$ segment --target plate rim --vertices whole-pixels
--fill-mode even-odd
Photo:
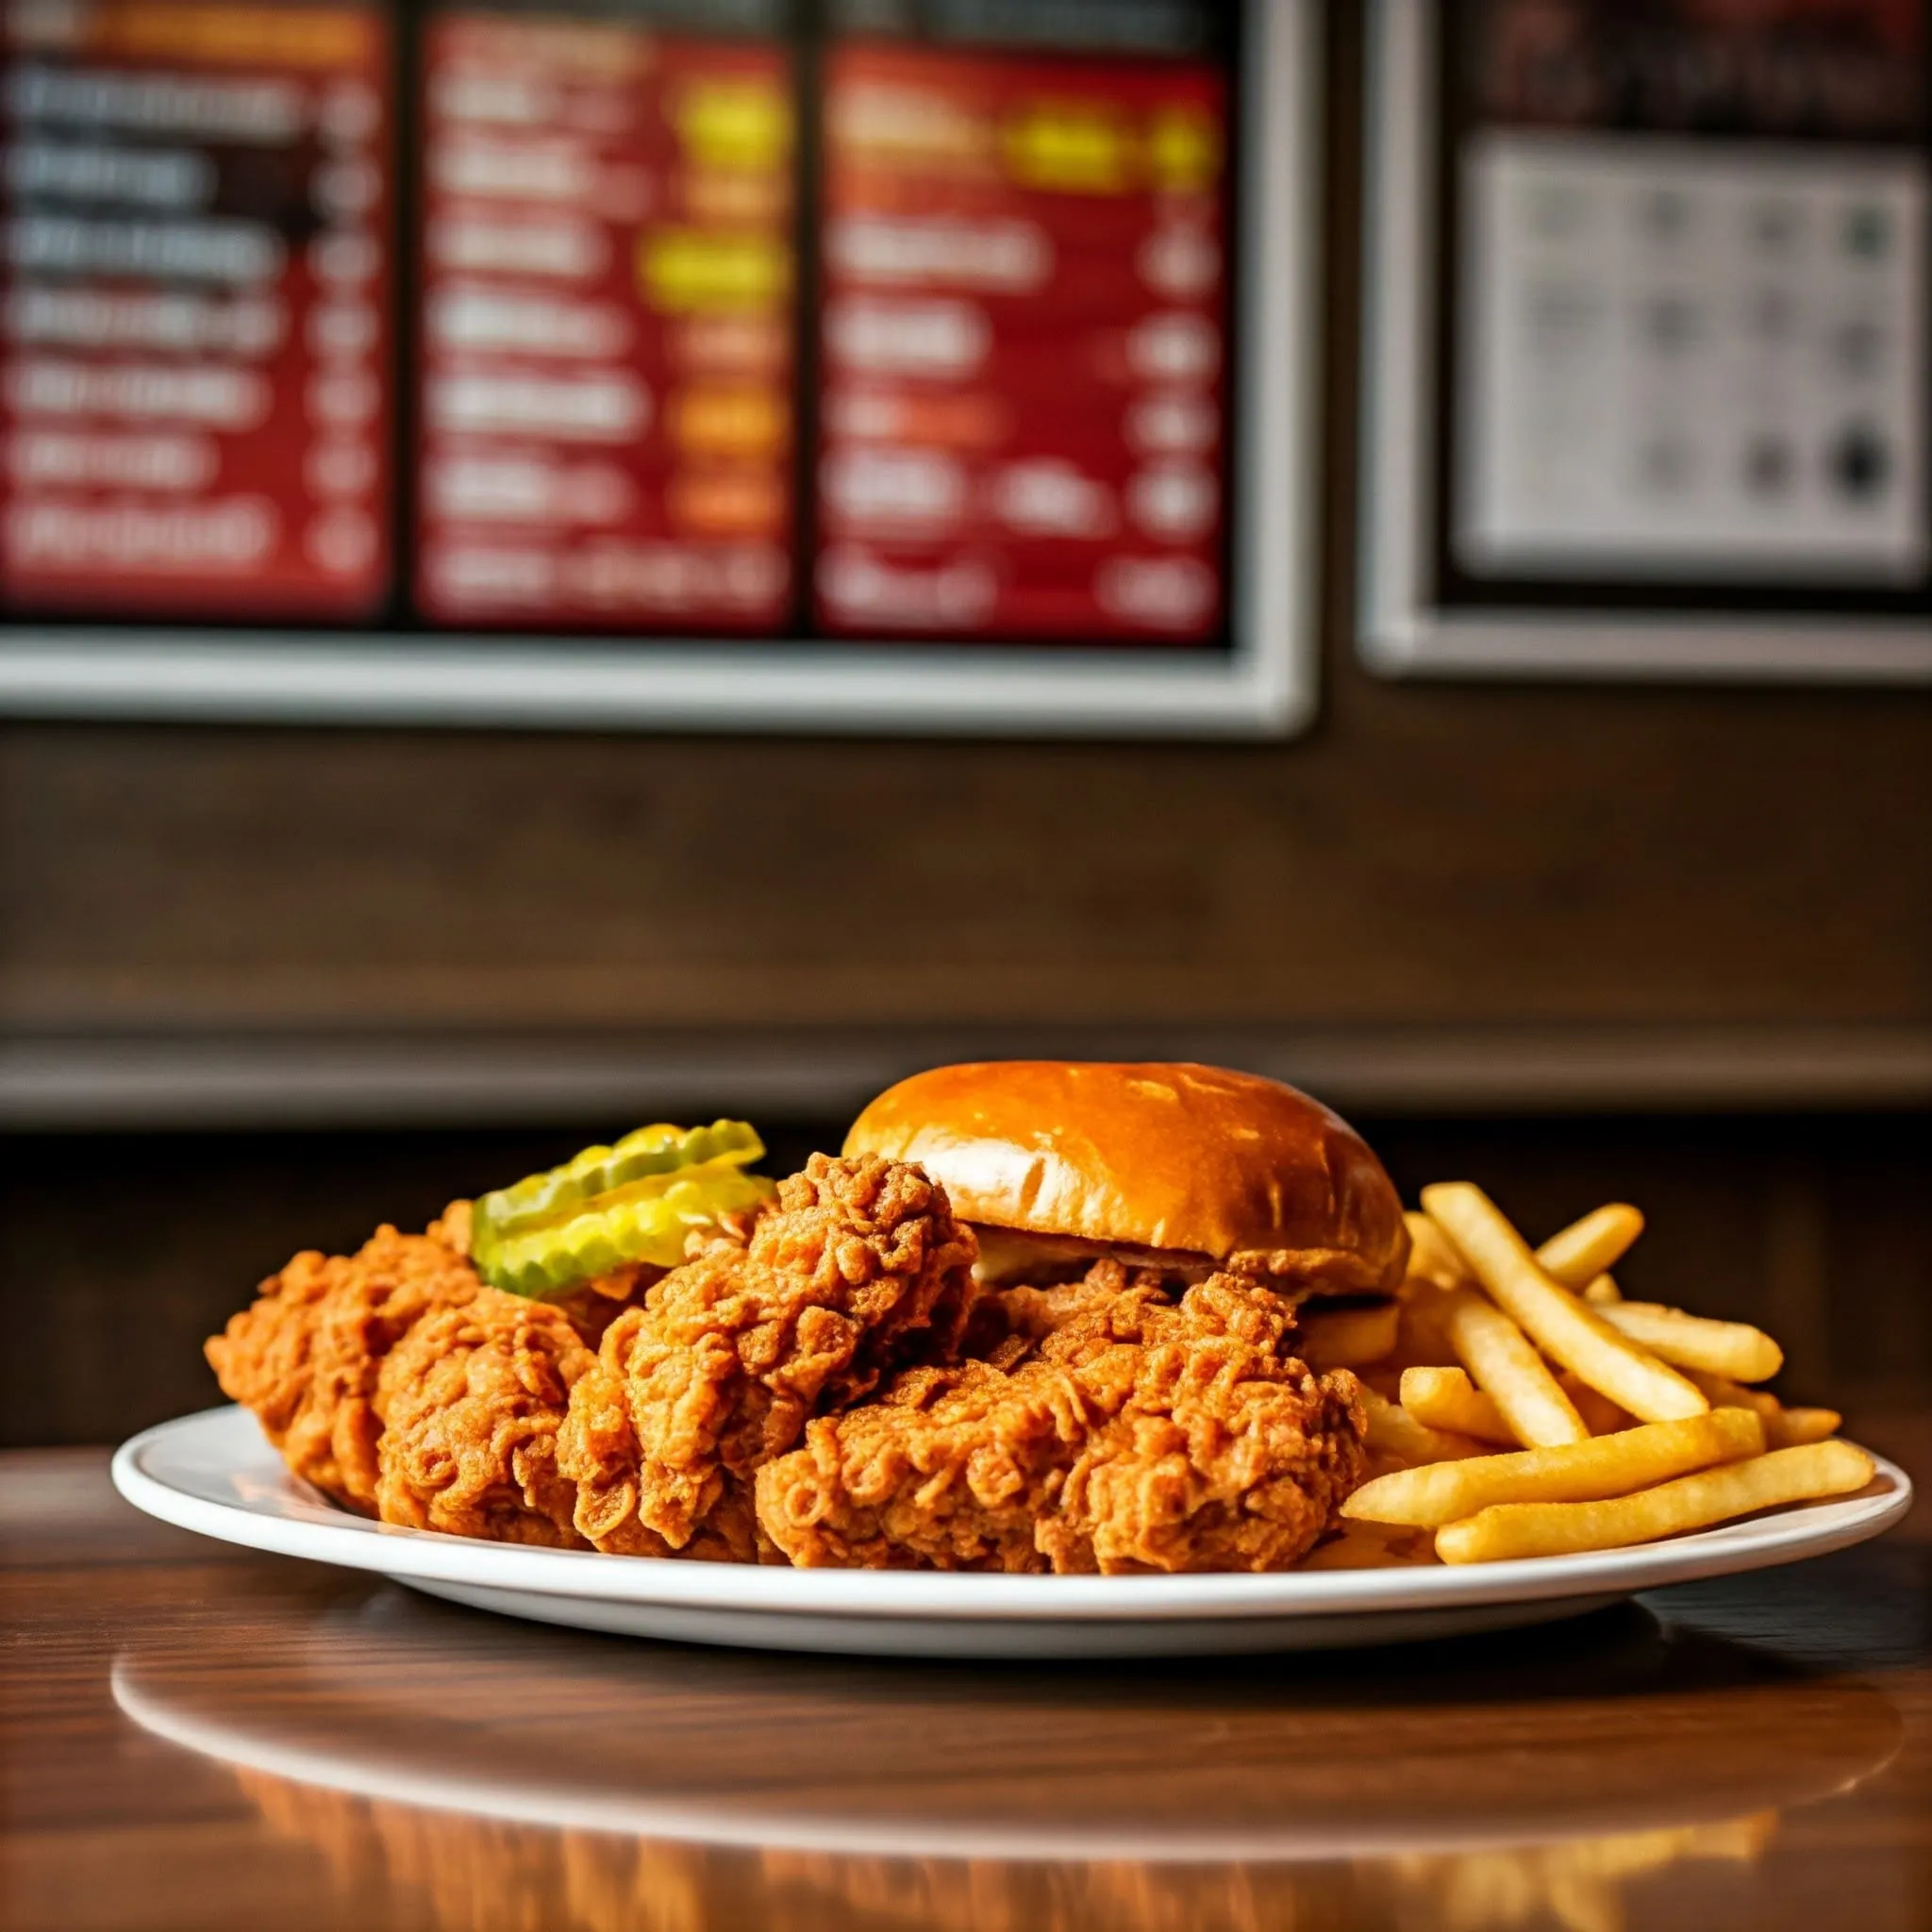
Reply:
[[[155,1424],[119,1445],[109,1469],[116,1491],[139,1510],[166,1524],[233,1544],[408,1581],[420,1577],[557,1598],[771,1616],[1019,1624],[1156,1623],[1336,1616],[1533,1602],[1640,1591],[1768,1568],[1831,1553],[1885,1532],[1911,1507],[1912,1479],[1893,1462],[1870,1451],[1889,1491],[1786,1508],[1677,1538],[1616,1550],[1470,1566],[1122,1577],[1005,1575],[975,1573],[792,1568],[701,1562],[526,1547],[378,1524],[291,1493],[278,1509],[208,1498],[155,1474],[148,1465],[157,1449],[212,1445],[235,1474],[247,1474],[258,1455],[286,1487],[297,1483],[244,1408],[225,1405]],[[291,1502],[313,1515],[289,1514]]]

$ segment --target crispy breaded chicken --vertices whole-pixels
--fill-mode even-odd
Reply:
[[[423,1235],[406,1235],[385,1224],[352,1257],[300,1253],[260,1286],[257,1300],[205,1345],[224,1393],[251,1409],[292,1472],[338,1502],[366,1514],[376,1514],[384,1414],[377,1391],[386,1362],[420,1323],[492,1296],[495,1320],[483,1327],[492,1338],[516,1332],[501,1304],[550,1309],[542,1327],[562,1348],[558,1321],[584,1346],[586,1360],[612,1320],[661,1270],[632,1270],[592,1284],[557,1304],[536,1305],[499,1295],[481,1281],[469,1258],[471,1204],[458,1200]],[[407,1359],[418,1373],[427,1374],[435,1358],[426,1345],[409,1348]],[[438,1399],[455,1399],[447,1379],[438,1384]],[[465,1333],[459,1324],[436,1331],[452,1339]],[[405,1386],[399,1373],[390,1377],[391,1391]]]
[[[869,1156],[848,1160],[814,1155],[804,1171],[780,1184],[778,1205],[760,1219],[745,1243],[718,1242],[655,1284],[641,1307],[623,1313],[605,1335],[597,1367],[576,1383],[559,1447],[559,1468],[578,1486],[575,1528],[599,1549],[627,1554],[726,1556],[747,1561],[759,1554],[749,1484],[758,1466],[794,1446],[808,1419],[848,1407],[910,1361],[952,1359],[973,1299],[974,1238],[952,1215],[945,1194],[918,1169]]]
[[[385,1224],[352,1257],[330,1257],[305,1251],[261,1284],[257,1301],[206,1344],[206,1354],[226,1395],[250,1408],[292,1472],[341,1504],[365,1513],[375,1513],[380,1422],[374,1403],[382,1361],[419,1319],[432,1310],[467,1304],[484,1288],[468,1258],[468,1203],[457,1203],[423,1235],[405,1235]]]
[[[1045,1340],[1082,1318],[1108,1311],[1125,1292],[1136,1292],[1145,1306],[1175,1307],[1188,1284],[1163,1270],[1133,1267],[1110,1257],[1091,1263],[1083,1277],[1047,1287],[1021,1285],[985,1290],[975,1304],[962,1345],[962,1355],[1008,1370],[1035,1353]]]
[[[1030,1322],[1043,1337],[1009,1369],[987,1360],[908,1372],[874,1405],[811,1422],[802,1448],[771,1461],[757,1474],[756,1502],[761,1529],[793,1564],[1104,1573],[1281,1570],[1311,1549],[1361,1471],[1363,1421],[1357,1382],[1343,1371],[1317,1377],[1288,1352],[1293,1310],[1271,1291],[1223,1274],[1187,1291],[1176,1307],[1151,1280],[1129,1286],[1116,1264],[1101,1264],[1079,1292],[1053,1291],[1058,1302],[1015,1305],[1020,1343]]]
[[[557,1441],[574,1386],[597,1360],[569,1318],[557,1307],[484,1288],[466,1302],[435,1308],[415,1323],[381,1364],[375,1405],[381,1421],[375,1505],[383,1522],[472,1537],[560,1547],[585,1547],[572,1525],[576,1489],[557,1469]]]

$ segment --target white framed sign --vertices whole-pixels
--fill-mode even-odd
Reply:
[[[1681,0],[1638,12],[1590,0],[1541,10],[1521,0],[1373,0],[1366,83],[1367,209],[1358,618],[1360,655],[1384,674],[1923,681],[1932,678],[1932,504],[1926,475],[1932,303],[1928,303],[1927,22],[1919,0],[1823,0],[1807,13],[1819,39],[1772,39],[1774,14]]]
[[[1101,9],[1015,7],[1008,0],[818,0],[794,32],[766,0],[622,0],[568,10],[434,4],[402,20],[368,0],[329,0],[294,38],[239,2],[232,34],[208,30],[208,1],[150,0],[138,46],[115,41],[125,9],[13,8],[7,75],[12,203],[4,376],[8,406],[0,711],[15,715],[783,731],[1265,736],[1296,730],[1314,709],[1321,24],[1318,0],[1131,0]]]

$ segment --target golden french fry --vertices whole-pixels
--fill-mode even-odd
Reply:
[[[1704,1392],[1714,1407],[1742,1407],[1753,1410],[1767,1421],[1781,1412],[1781,1406],[1775,1396],[1767,1391],[1747,1389],[1725,1377],[1695,1369],[1687,1369],[1684,1374]]]
[[[1592,1436],[1614,1434],[1637,1425],[1638,1419],[1579,1379],[1566,1369],[1557,1374],[1557,1379],[1559,1387],[1572,1402]]]
[[[1598,1275],[1584,1286],[1580,1292],[1584,1301],[1594,1306],[1601,1306],[1621,1302],[1623,1298],[1620,1289],[1612,1276],[1607,1273]]]
[[[1508,1315],[1470,1289],[1452,1291],[1445,1300],[1448,1332],[1454,1351],[1476,1385],[1492,1399],[1516,1439],[1526,1446],[1583,1441],[1590,1432],[1521,1327]]]
[[[1448,1295],[1432,1286],[1412,1280],[1405,1283],[1398,1301],[1399,1314],[1398,1341],[1390,1362],[1398,1368],[1420,1364],[1440,1365],[1455,1358],[1448,1331],[1447,1309]]]
[[[1519,1447],[1519,1440],[1491,1397],[1475,1388],[1466,1371],[1458,1367],[1410,1366],[1403,1371],[1400,1387],[1401,1407],[1410,1415],[1427,1426],[1477,1438],[1483,1441]]]
[[[1687,1472],[1761,1454],[1765,1439],[1761,1421],[1746,1410],[1724,1409],[1692,1418],[1651,1424],[1577,1443],[1480,1457],[1383,1474],[1360,1486],[1341,1507],[1346,1518],[1419,1526],[1456,1524],[1498,1506],[1524,1507],[1554,1503],[1573,1504],[1622,1496]]]
[[[1774,1449],[1821,1442],[1835,1436],[1842,1422],[1840,1413],[1827,1408],[1796,1407],[1780,1410],[1764,1420],[1767,1442]]]
[[[1849,1443],[1832,1441],[1771,1452],[1609,1500],[1571,1503],[1520,1503],[1492,1506],[1469,1518],[1443,1526],[1437,1535],[1437,1551],[1445,1562],[1459,1564],[1623,1547],[1701,1528],[1758,1510],[1794,1502],[1856,1491],[1871,1481],[1875,1470],[1872,1458]],[[1745,1412],[1723,1409],[1720,1418]]]
[[[1292,1349],[1316,1372],[1338,1368],[1363,1369],[1385,1359],[1396,1349],[1401,1310],[1393,1299],[1370,1307],[1302,1311]]]
[[[1473,1284],[1473,1276],[1453,1244],[1425,1213],[1410,1211],[1404,1216],[1410,1236],[1411,1249],[1407,1269],[1407,1278],[1443,1289]]]
[[[1774,1339],[1751,1324],[1711,1320],[1657,1304],[1623,1301],[1601,1310],[1602,1320],[1660,1358],[1684,1370],[1697,1369],[1742,1383],[1760,1382],[1775,1375],[1783,1364],[1783,1352]]]
[[[1347,1570],[1436,1564],[1432,1536],[1415,1529],[1365,1523],[1348,1523],[1316,1547],[1297,1567],[1306,1570]]]
[[[1491,1296],[1550,1357],[1644,1422],[1674,1420],[1706,1412],[1710,1404],[1691,1383],[1609,1326],[1603,1310],[1588,1306],[1543,1272],[1522,1237],[1482,1191],[1468,1182],[1441,1183],[1423,1190],[1424,1208],[1444,1227]]]
[[[1768,1446],[1774,1449],[1824,1441],[1836,1434],[1843,1420],[1840,1412],[1821,1407],[1784,1407],[1773,1394],[1763,1391],[1748,1389],[1720,1376],[1694,1370],[1686,1372],[1716,1407],[1748,1408],[1763,1420]]]
[[[1365,1442],[1371,1453],[1411,1465],[1435,1463],[1483,1454],[1487,1446],[1470,1438],[1453,1435],[1427,1427],[1366,1385],[1360,1392],[1366,1419]]]
[[[1640,1210],[1626,1204],[1609,1204],[1591,1211],[1541,1244],[1535,1252],[1535,1258],[1545,1274],[1565,1287],[1581,1290],[1615,1264],[1641,1233],[1645,1223]]]

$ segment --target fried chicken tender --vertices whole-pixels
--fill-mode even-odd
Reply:
[[[1117,1263],[1102,1263],[1080,1288],[1017,1309],[1044,1332],[1035,1350],[1009,1369],[988,1360],[908,1372],[874,1405],[809,1424],[803,1447],[768,1463],[756,1477],[758,1523],[794,1565],[1093,1573],[1278,1570],[1311,1549],[1362,1470],[1364,1420],[1356,1380],[1344,1371],[1316,1376],[1288,1352],[1292,1307],[1269,1290],[1224,1274],[1188,1290],[1176,1307],[1150,1279],[1130,1286]]]
[[[623,1313],[605,1335],[597,1367],[575,1384],[558,1464],[578,1489],[575,1527],[598,1549],[624,1554],[711,1556],[750,1561],[760,1554],[749,1484],[758,1467],[794,1446],[808,1419],[848,1407],[909,1362],[952,1360],[973,1300],[974,1236],[953,1217],[944,1192],[917,1168],[870,1156],[841,1160],[815,1154],[803,1172],[780,1183],[777,1206],[760,1218],[745,1242],[716,1243],[652,1287],[642,1307]]]
[[[560,1308],[484,1287],[467,1302],[435,1308],[416,1322],[381,1363],[375,1406],[381,1420],[375,1503],[383,1522],[496,1541],[558,1547],[585,1547],[571,1524],[577,1492],[557,1467],[557,1441],[574,1387],[597,1358]]]
[[[457,1203],[423,1235],[405,1235],[385,1224],[351,1257],[303,1252],[260,1285],[258,1298],[205,1346],[225,1394],[251,1409],[293,1473],[340,1503],[368,1515],[375,1511],[381,1423],[375,1402],[382,1361],[420,1318],[435,1309],[463,1306],[484,1290],[469,1259],[468,1203]]]
[[[1091,1263],[1083,1277],[1044,1288],[1021,1284],[984,1291],[976,1302],[962,1344],[962,1354],[1002,1369],[1011,1369],[1034,1354],[1045,1340],[1081,1319],[1110,1310],[1123,1294],[1135,1291],[1147,1306],[1175,1307],[1187,1285],[1162,1271],[1132,1267],[1112,1258]]]

